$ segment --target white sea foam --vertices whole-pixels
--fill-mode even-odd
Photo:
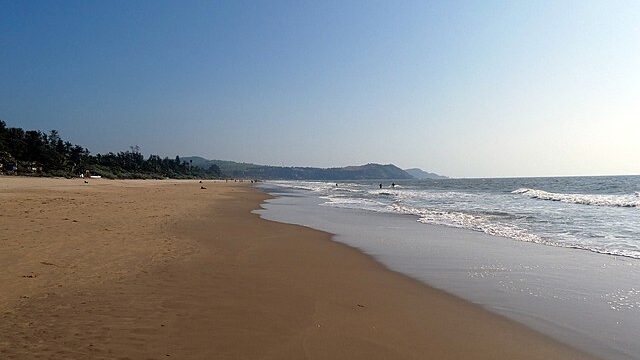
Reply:
[[[340,184],[336,187],[336,183],[321,182],[317,181],[271,181],[271,183],[280,186],[294,189],[305,190],[315,192],[342,191],[340,192],[352,192],[357,191],[351,187],[358,185],[347,183]]]
[[[306,181],[282,181],[274,184],[309,192],[325,201],[321,204],[327,206],[388,213],[415,215],[419,222],[462,228],[517,240],[561,247],[582,249],[600,253],[640,258],[640,245],[635,234],[640,233],[639,213],[632,208],[640,208],[640,192],[629,191],[629,195],[555,193],[528,187],[522,187],[507,194],[501,188],[497,191],[487,191],[483,186],[482,191],[470,191],[465,188],[434,189],[429,187],[409,186],[402,188],[389,188],[379,189],[377,183],[339,183],[337,187],[335,183]],[[592,206],[570,209],[564,204],[583,204]],[[529,199],[548,200],[533,203]],[[615,226],[611,227],[611,221],[615,221]]]
[[[320,198],[327,201],[321,205],[325,205],[337,207],[342,207],[367,210],[380,211],[384,210],[385,204],[372,199],[358,198],[343,197],[327,196],[321,196]]]
[[[611,195],[589,194],[568,194],[548,192],[543,190],[526,188],[520,188],[511,192],[514,194],[521,194],[536,199],[587,205],[621,207],[640,207],[640,197],[637,192],[633,195]]]
[[[483,232],[492,235],[523,241],[561,247],[585,250],[605,254],[629,257],[640,259],[640,251],[634,247],[625,247],[622,243],[615,247],[607,246],[599,246],[595,244],[582,243],[575,241],[557,241],[557,239],[548,239],[529,232],[527,230],[515,225],[494,221],[484,216],[468,214],[462,212],[433,210],[393,204],[392,209],[398,213],[415,215],[419,217],[418,221],[427,224],[432,224],[449,226],[473,230]]]
[[[392,208],[395,212],[415,215],[419,217],[418,221],[423,223],[443,225],[479,231],[492,235],[511,238],[523,241],[541,243],[548,243],[547,241],[536,235],[527,232],[526,230],[514,225],[492,221],[485,216],[469,214],[461,212],[451,211],[443,211],[393,204]]]

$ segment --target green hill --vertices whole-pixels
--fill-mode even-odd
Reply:
[[[233,178],[270,179],[295,180],[353,180],[376,179],[409,179],[413,178],[410,174],[392,164],[384,165],[371,163],[366,165],[331,168],[297,167],[287,167],[260,165],[220,160],[210,160],[200,157],[193,156],[191,157],[184,157],[183,160],[188,162],[192,165],[205,169],[212,165],[218,166],[224,175]]]

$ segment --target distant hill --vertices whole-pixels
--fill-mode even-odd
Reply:
[[[412,168],[410,169],[405,169],[404,171],[411,175],[413,177],[417,179],[447,179],[448,177],[440,175],[434,173],[426,172],[421,169],[417,168]]]
[[[218,166],[224,175],[233,178],[273,179],[294,180],[353,180],[376,179],[409,179],[413,178],[411,175],[394,165],[369,164],[358,166],[353,166],[333,168],[291,167],[271,166],[220,160],[210,160],[200,157],[193,156],[181,158],[185,161],[189,162],[194,166],[206,169],[213,165]]]

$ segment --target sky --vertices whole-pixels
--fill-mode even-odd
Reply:
[[[0,118],[10,126],[44,130],[58,129],[64,138],[98,152],[121,151],[138,144],[144,153],[173,157],[177,154],[274,165],[331,167],[369,163],[392,163],[404,168],[415,167],[455,177],[483,177],[640,174],[640,1],[625,1],[147,1],[0,1]]]

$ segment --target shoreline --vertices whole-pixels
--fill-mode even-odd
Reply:
[[[421,358],[426,354],[439,358],[464,358],[581,359],[587,356],[515,322],[394,271],[355,248],[333,241],[327,232],[265,220],[253,213],[269,195],[247,185],[207,182],[203,191],[195,181],[98,181],[85,186],[66,180],[34,180],[32,188],[17,189],[0,177],[0,198],[13,204],[0,212],[3,247],[8,251],[1,257],[9,270],[0,276],[5,292],[0,298],[3,321],[0,327],[0,352],[6,359],[45,356],[97,358],[111,357],[246,358]]]
[[[358,249],[392,270],[470,302],[490,311],[513,320],[572,347],[606,359],[632,360],[638,358],[638,344],[634,336],[640,324],[637,314],[639,302],[636,280],[640,274],[640,261],[628,258],[605,255],[520,241],[469,230],[418,222],[413,216],[323,205],[327,200],[309,191],[263,185],[262,189],[277,197],[266,202],[258,213],[265,219],[306,226],[336,234],[333,240]]]

